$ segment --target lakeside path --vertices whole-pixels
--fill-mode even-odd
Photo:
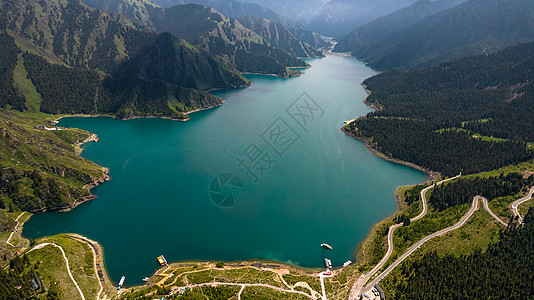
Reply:
[[[388,235],[388,249],[386,253],[380,262],[369,272],[359,277],[354,283],[352,287],[349,295],[349,299],[357,299],[357,297],[361,292],[362,289],[367,281],[379,271],[385,264],[389,259],[393,251],[394,246],[393,243],[393,234],[396,228],[402,226],[402,223],[393,225],[389,228]],[[420,214],[409,221],[413,222],[422,218],[426,215],[428,210],[426,197],[426,193],[431,189],[446,182],[459,178],[461,174],[441,181],[429,186],[422,190],[420,194],[422,205],[422,210]]]
[[[518,210],[519,205],[523,204],[522,203],[527,201],[532,198],[532,197],[534,193],[534,187],[532,187],[529,192],[526,196],[513,202],[512,201],[511,208],[514,214],[518,219],[520,223],[523,223],[523,220]]]

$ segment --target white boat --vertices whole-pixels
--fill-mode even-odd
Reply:
[[[323,244],[322,242],[321,247],[331,250],[333,249],[331,245],[324,243]]]
[[[148,277],[144,277],[143,280],[143,282],[147,282],[151,279]]]
[[[125,280],[125,276],[122,276],[119,282],[117,289],[118,291],[123,285]]]
[[[324,260],[326,269],[328,269],[332,268],[332,264],[330,259],[326,258]]]

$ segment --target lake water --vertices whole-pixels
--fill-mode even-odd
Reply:
[[[305,75],[288,79],[257,75],[246,75],[253,83],[252,87],[214,93],[225,100],[225,104],[218,108],[192,114],[189,122],[154,119],[117,120],[110,118],[68,118],[61,120],[60,126],[83,128],[99,135],[101,142],[85,144],[83,156],[109,169],[112,180],[92,190],[99,198],[66,213],[47,213],[34,216],[24,226],[24,237],[33,238],[68,232],[82,234],[101,243],[104,247],[107,270],[115,281],[125,274],[127,284],[141,283],[142,278],[151,274],[158,266],[156,257],[163,253],[169,261],[192,260],[243,260],[256,258],[276,260],[306,267],[322,267],[324,257],[330,258],[336,267],[353,258],[357,244],[363,240],[373,224],[393,213],[397,207],[393,192],[399,186],[423,182],[428,178],[423,173],[379,159],[367,150],[363,143],[345,135],[340,130],[345,121],[365,114],[371,110],[361,102],[367,95],[359,83],[376,73],[353,58],[333,55],[308,61],[313,68],[305,70]],[[330,243],[334,249],[330,251],[320,248],[322,242]]]

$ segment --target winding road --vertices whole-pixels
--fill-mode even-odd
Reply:
[[[433,238],[455,230],[463,226],[472,215],[478,208],[479,201],[483,201],[483,207],[490,215],[493,218],[503,226],[507,227],[508,225],[491,211],[488,205],[488,200],[481,196],[474,196],[472,206],[467,213],[454,225],[429,235],[417,242],[413,245],[384,271],[368,284],[365,287],[365,283],[381,269],[390,257],[393,251],[393,231],[403,224],[396,224],[390,227],[388,234],[388,251],[382,260],[368,273],[357,279],[353,286],[349,295],[349,299],[357,299],[359,295],[368,292],[405,259],[426,242]],[[447,181],[452,180],[461,176],[461,174],[457,176],[437,183],[426,188],[421,191],[421,200],[423,204],[423,211],[416,217],[411,219],[411,222],[418,220],[425,216],[427,211],[427,203],[425,195],[427,191],[434,187]],[[512,203],[512,208],[517,216],[518,215],[517,206],[531,198],[534,193],[534,186],[530,191],[528,195]]]
[[[394,262],[383,272],[367,285],[361,292],[365,293],[369,291],[374,285],[378,283],[385,277],[406,258],[428,241],[433,238],[455,230],[463,226],[470,218],[475,211],[478,210],[478,205],[479,201],[483,202],[484,209],[503,226],[506,227],[508,225],[499,218],[489,209],[488,204],[488,200],[481,196],[475,196],[473,199],[472,205],[468,212],[454,225],[429,235],[417,242],[413,245],[402,255]]]
[[[370,272],[363,275],[358,278],[352,286],[351,291],[349,295],[349,299],[358,299],[358,295],[362,293],[362,290],[366,282],[383,267],[390,257],[393,252],[394,247],[393,242],[393,233],[397,228],[402,226],[402,223],[393,225],[389,228],[388,235],[388,249],[385,255],[382,259]],[[457,176],[446,179],[434,184],[427,187],[423,189],[420,193],[422,205],[422,210],[420,214],[409,221],[413,222],[416,221],[424,217],[427,213],[428,209],[426,197],[426,193],[431,189],[446,182],[459,178],[461,174],[457,175]]]
[[[515,216],[517,216],[520,223],[523,223],[523,220],[518,210],[519,205],[528,200],[531,199],[534,193],[534,187],[532,187],[529,192],[526,196],[513,202],[512,203],[511,207],[513,212]]]

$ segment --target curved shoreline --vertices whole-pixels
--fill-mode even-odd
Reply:
[[[389,157],[378,150],[372,147],[369,142],[369,139],[361,137],[356,136],[356,135],[349,131],[343,126],[340,130],[349,136],[364,143],[367,149],[371,152],[376,156],[387,161],[392,162],[396,164],[403,165],[424,173],[428,175],[429,179],[422,184],[429,183],[434,181],[440,178],[442,174],[417,165],[412,163],[393,158]]]

